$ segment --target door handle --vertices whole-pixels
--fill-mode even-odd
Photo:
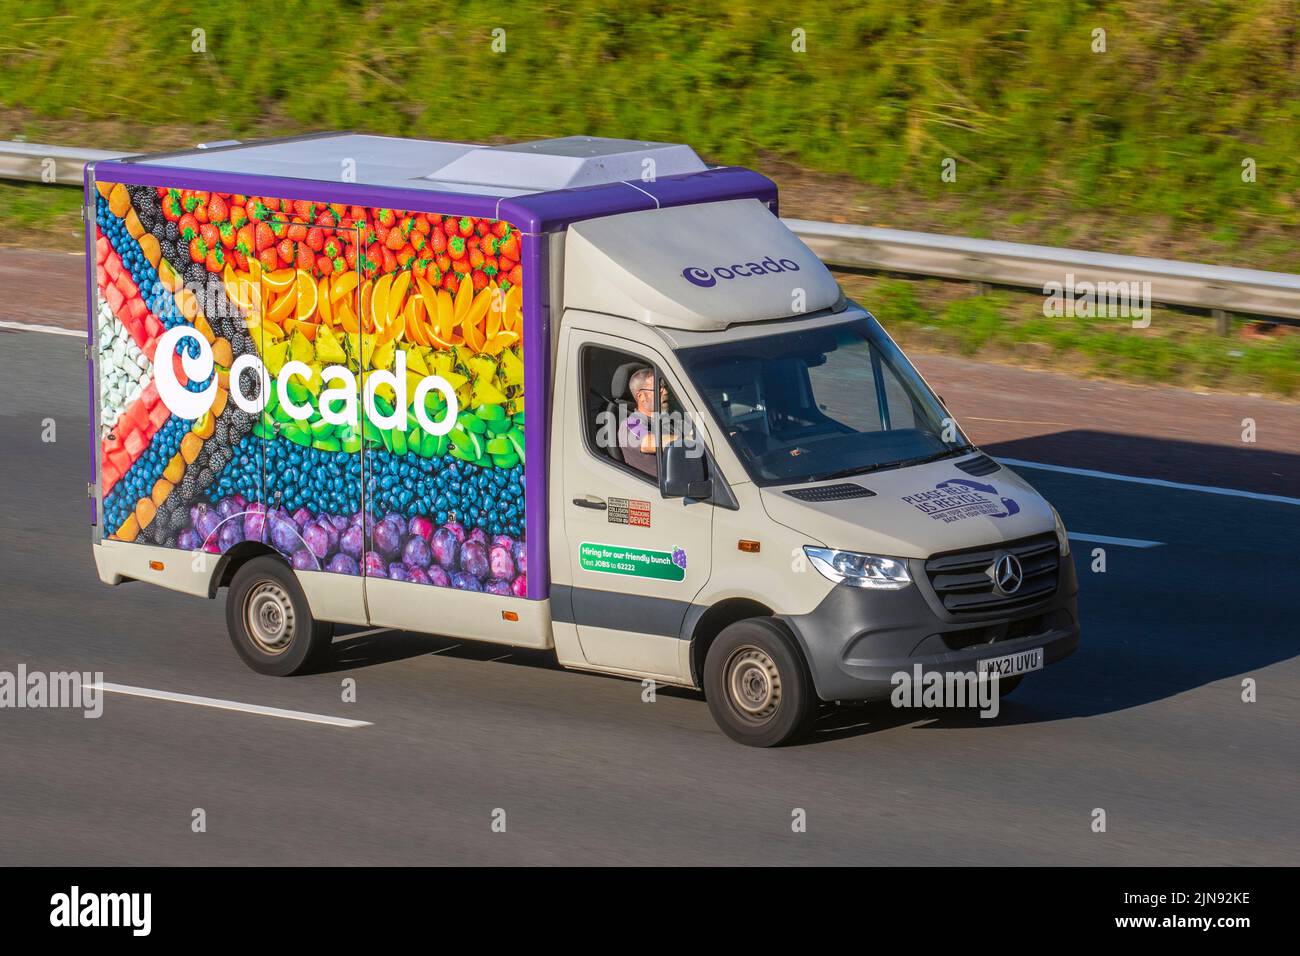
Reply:
[[[607,510],[607,504],[605,500],[593,495],[586,495],[588,496],[578,497],[572,499],[574,505],[595,510]]]

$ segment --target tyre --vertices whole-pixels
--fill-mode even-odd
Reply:
[[[782,625],[768,618],[751,618],[731,624],[721,631],[708,650],[704,670],[704,690],[710,710],[719,727],[733,740],[749,746],[772,747],[793,740],[806,730],[817,710],[818,702],[805,662],[793,639]]]
[[[331,624],[317,621],[312,617],[307,601],[291,569],[278,559],[262,555],[251,560],[240,567],[234,576],[227,595],[226,612],[229,635],[236,651],[248,666],[260,673],[275,676],[284,676],[304,672],[326,655],[332,640],[333,628]]]

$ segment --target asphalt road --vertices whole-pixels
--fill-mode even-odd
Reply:
[[[1026,681],[995,720],[859,708],[827,714],[805,744],[771,751],[741,748],[717,732],[699,695],[667,690],[643,704],[639,683],[562,671],[542,654],[391,632],[338,638],[333,670],[292,680],[257,676],[240,664],[225,636],[223,605],[136,584],[104,588],[93,573],[85,489],[88,453],[82,344],[72,337],[0,332],[0,670],[100,670],[108,682],[370,721],[371,727],[344,728],[111,694],[97,721],[72,710],[0,710],[0,863],[9,864],[1159,864],[1297,864],[1300,860],[1300,633],[1294,622],[1300,505],[1038,470],[1022,470],[1059,508],[1072,532],[1160,542],[1155,548],[1106,545],[1107,572],[1090,571],[1092,543],[1076,541],[1084,641],[1073,658]],[[1131,453],[1125,475],[1160,466],[1170,435],[1143,436],[1142,415],[1190,400],[1185,393],[1147,391],[1148,412],[1090,427],[1083,385],[1059,377],[1036,399],[1073,409],[1072,425],[1000,435],[1018,456],[1116,472],[1101,434],[1119,437]],[[939,384],[957,413],[1006,425],[1025,380],[966,362]],[[1234,436],[1196,444],[1198,470],[1183,481],[1238,489],[1254,480]],[[1300,495],[1298,457],[1274,448],[1255,490]],[[1296,428],[1296,408],[1268,405],[1280,428]],[[1241,702],[1243,678],[1257,681],[1257,703]],[[357,702],[341,701],[343,679],[356,679]],[[791,832],[793,809],[806,810],[807,831]],[[1106,810],[1106,833],[1091,831],[1094,808]],[[57,442],[40,440],[46,418],[56,421]],[[206,833],[190,830],[195,808],[206,813]],[[492,832],[496,809],[505,810],[506,832]]]

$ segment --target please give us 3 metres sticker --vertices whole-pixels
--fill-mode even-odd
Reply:
[[[684,550],[675,547],[671,552],[616,545],[584,542],[580,546],[580,565],[584,570],[671,581],[683,581],[685,576],[686,556]]]

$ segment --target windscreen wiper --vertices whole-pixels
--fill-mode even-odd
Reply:
[[[947,457],[964,454],[975,449],[971,444],[962,447],[946,449],[929,455],[892,462],[880,463],[872,465],[843,469],[818,475],[808,478],[806,482],[814,482],[856,476],[882,470],[914,466],[940,460]]]

